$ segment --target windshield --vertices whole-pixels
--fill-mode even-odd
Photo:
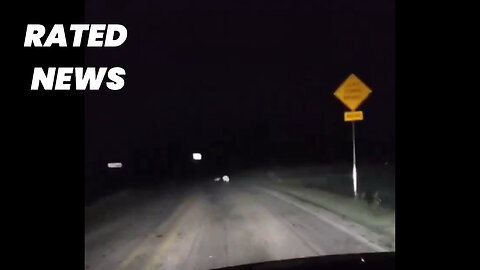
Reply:
[[[395,251],[395,10],[393,1],[248,1],[244,3],[225,1],[128,1],[86,0],[85,19],[87,23],[114,22],[125,26],[129,35],[121,46],[114,48],[85,48],[85,66],[122,67],[125,71],[125,86],[119,91],[89,91],[85,96],[85,256],[86,269],[167,269],[200,270],[285,259],[344,254]]]

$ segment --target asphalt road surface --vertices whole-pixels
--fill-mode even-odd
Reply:
[[[96,217],[86,221],[85,243],[86,251],[86,269],[166,269],[201,270],[267,261],[324,255],[371,252],[389,250],[378,239],[378,235],[358,227],[323,209],[306,204],[270,189],[262,188],[248,184],[214,182],[180,191],[151,191],[138,192],[123,199],[123,206],[106,206]]]

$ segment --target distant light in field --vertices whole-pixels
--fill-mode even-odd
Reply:
[[[123,166],[121,162],[111,162],[113,163],[108,163],[107,166],[109,168],[122,168],[122,166]]]
[[[225,182],[229,182],[229,177],[226,175],[222,177],[223,181]]]
[[[202,159],[202,155],[199,153],[193,153],[193,159],[196,160],[201,160]]]

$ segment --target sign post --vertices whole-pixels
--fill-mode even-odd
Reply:
[[[359,121],[363,120],[363,111],[355,111],[360,105],[370,94],[372,92],[369,87],[362,82],[358,77],[353,74],[351,74],[337,89],[334,94],[341,102],[351,110],[350,112],[344,112],[344,118],[345,122],[352,122],[352,134],[353,156],[353,166],[352,175],[354,196],[357,197],[357,180],[356,157],[355,130],[355,121]]]
[[[352,120],[352,136],[353,154],[353,169],[352,174],[353,184],[354,196],[357,197],[357,177],[356,160],[356,156],[355,137],[355,124]]]

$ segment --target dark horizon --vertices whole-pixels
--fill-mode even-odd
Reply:
[[[394,1],[317,1],[311,5],[287,1],[277,1],[269,5],[255,1],[241,6],[222,1],[200,6],[184,1],[142,4],[117,1],[114,8],[101,1],[86,1],[85,20],[91,23],[115,21],[126,26],[129,34],[125,43],[117,48],[85,48],[86,66],[120,66],[126,69],[125,86],[121,91],[101,91],[85,94],[85,154],[87,171],[104,170],[108,161],[119,161],[136,170],[168,176],[174,171],[190,166],[192,152],[203,152],[211,170],[226,168],[244,168],[261,164],[279,165],[297,163],[348,163],[352,160],[351,124],[343,121],[343,113],[348,110],[332,93],[353,72],[373,90],[372,95],[359,107],[366,119],[356,124],[358,164],[395,162],[395,16]]]

